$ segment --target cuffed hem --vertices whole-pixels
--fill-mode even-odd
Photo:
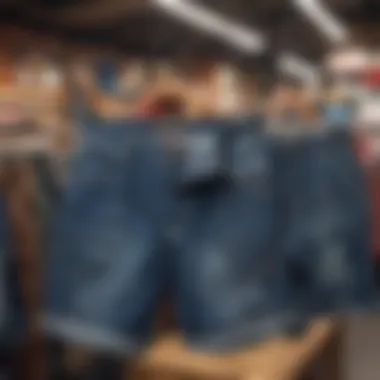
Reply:
[[[43,333],[50,337],[62,340],[64,342],[76,344],[112,354],[117,355],[133,354],[139,351],[145,345],[144,342],[138,342],[134,339],[126,337],[121,333],[111,329],[101,327],[73,318],[69,318],[52,315],[44,315],[39,318],[38,324]]]
[[[308,327],[310,319],[295,312],[287,312],[279,315],[267,316],[258,319],[243,323],[238,327],[229,331],[202,337],[186,337],[192,349],[202,351],[224,352],[239,349],[245,348],[276,336],[283,336],[292,332],[296,326],[302,326],[304,332]]]
[[[337,318],[348,316],[364,315],[369,312],[373,309],[374,304],[373,300],[369,300],[362,302],[347,302],[331,306],[322,307],[313,309],[311,307],[310,313],[312,313],[316,316],[339,317]]]

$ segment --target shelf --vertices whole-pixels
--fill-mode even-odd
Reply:
[[[205,378],[228,379],[265,380],[292,380],[305,370],[310,363],[317,358],[329,340],[334,334],[336,323],[329,319],[323,319],[313,323],[307,333],[302,338],[278,338],[264,343],[238,353],[214,355],[193,352],[188,349],[178,333],[165,336],[160,339],[137,359],[137,367],[146,370],[161,371]]]

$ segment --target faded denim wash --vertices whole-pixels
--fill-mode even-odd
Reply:
[[[293,287],[293,296],[299,300],[301,310],[304,306],[307,313],[317,313],[328,314],[359,310],[370,307],[373,300],[374,288],[370,246],[370,223],[364,176],[354,152],[349,132],[342,130],[337,130],[332,132],[308,137],[295,141],[277,143],[276,152],[276,174],[278,201],[277,208],[280,226],[282,226],[281,242],[282,255],[286,257],[289,282]]]
[[[55,213],[47,269],[47,308],[43,326],[48,333],[68,340],[119,353],[137,351],[152,338],[156,305],[164,297],[174,300],[185,337],[192,346],[202,349],[223,350],[238,348],[303,325],[314,315],[360,309],[370,305],[372,289],[367,218],[368,214],[361,172],[351,148],[349,135],[343,131],[289,141],[265,134],[249,121],[200,121],[193,125],[164,128],[142,121],[106,123],[93,119],[83,127],[81,147],[73,158],[67,184]]]

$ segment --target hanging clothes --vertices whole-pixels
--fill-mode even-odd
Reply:
[[[117,63],[113,61],[109,60],[105,60],[101,62],[96,66],[96,72],[99,86],[101,91],[110,95],[117,95],[119,91],[118,87],[118,70]]]
[[[7,332],[3,337],[4,345],[9,348],[22,348],[17,359],[18,364],[15,368],[17,378],[35,380],[43,378],[44,371],[42,345],[36,331],[36,322],[41,298],[40,291],[41,274],[40,269],[42,249],[41,240],[39,234],[40,229],[36,209],[35,176],[33,167],[28,160],[22,159],[9,160],[3,163],[3,169],[0,184],[0,229],[5,222],[3,229],[7,231],[9,252],[5,261],[7,273],[6,277],[7,311],[5,321]]]
[[[357,154],[363,167],[366,179],[368,197],[370,200],[371,224],[371,243],[372,251],[374,256],[380,258],[380,183],[380,163],[376,157],[376,153],[373,149],[370,136],[366,136],[362,134],[356,133],[354,141]]]
[[[328,103],[322,105],[322,114],[324,122],[328,125],[350,125],[354,114],[352,105],[347,102],[341,102],[337,103]]]

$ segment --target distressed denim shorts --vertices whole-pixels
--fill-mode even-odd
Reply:
[[[286,270],[293,297],[298,300],[299,310],[304,310],[305,315],[330,314],[358,311],[372,307],[374,292],[374,279],[371,261],[370,216],[364,174],[356,157],[349,132],[342,130],[337,130],[329,133],[306,137],[298,140],[276,142],[275,154],[277,201],[277,213],[280,232],[276,235],[281,239],[281,255],[286,258]]]
[[[141,121],[90,126],[84,130],[81,147],[73,157],[67,183],[55,212],[47,265],[47,307],[42,326],[48,334],[68,341],[118,353],[135,352],[150,341],[154,334],[155,311],[159,300],[170,298],[175,304],[181,327],[187,341],[195,348],[215,351],[235,349],[290,330],[316,313],[328,313],[357,307],[364,303],[371,285],[367,260],[366,229],[366,210],[360,186],[360,176],[345,133],[318,138],[305,139],[292,143],[268,136],[248,122],[201,121],[189,126],[163,128]]]
[[[186,127],[178,125],[177,132],[139,121],[88,128],[84,131],[80,149],[73,157],[67,183],[55,212],[46,272],[47,307],[43,322],[44,329],[53,336],[115,352],[135,351],[152,338],[156,306],[161,299],[170,297],[175,303],[183,331],[190,344],[199,348],[216,350],[234,348],[284,331],[297,316],[289,306],[289,298],[285,284],[283,260],[273,237],[276,218],[274,206],[273,165],[269,145],[256,129],[243,126],[234,130],[226,123],[207,121]]]

